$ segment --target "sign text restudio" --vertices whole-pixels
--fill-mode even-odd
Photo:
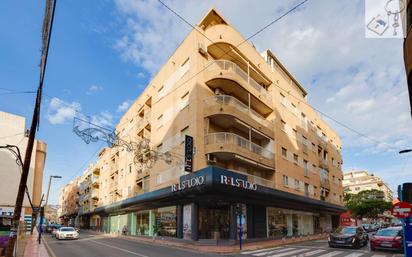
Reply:
[[[230,177],[231,176],[221,175],[221,184],[223,184],[241,188],[252,190],[257,190],[257,184],[249,182],[249,181],[243,179]]]
[[[205,184],[205,176],[197,176],[199,177],[194,177],[183,181],[177,184],[173,184],[171,187],[171,191],[174,192],[183,190],[198,186]]]

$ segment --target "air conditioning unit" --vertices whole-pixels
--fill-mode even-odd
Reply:
[[[207,50],[204,45],[203,43],[198,42],[198,52],[204,56],[208,55],[207,54]]]
[[[207,162],[213,164],[217,163],[217,160],[216,156],[215,156],[211,154],[207,154]]]

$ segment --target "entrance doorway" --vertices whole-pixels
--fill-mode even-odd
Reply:
[[[230,215],[230,209],[229,204],[221,207],[199,207],[198,233],[199,239],[211,239],[215,240],[224,239],[229,239]]]

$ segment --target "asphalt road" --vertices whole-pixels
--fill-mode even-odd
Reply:
[[[45,235],[44,238],[54,255],[49,257],[137,257],[185,257],[216,257],[222,255],[207,254],[184,249],[175,248],[157,245],[141,242],[133,241],[125,239],[108,237],[83,233],[81,233],[80,238],[76,240],[57,240],[49,235]]]
[[[326,240],[319,240],[284,246],[258,250],[254,251],[244,251],[239,254],[220,255],[197,252],[192,250],[164,246],[118,238],[95,235],[82,232],[79,240],[67,240],[62,241],[52,238],[48,234],[44,237],[54,256],[49,257],[137,257],[216,257],[220,256],[231,257],[328,257],[399,257],[404,255],[399,253],[378,251],[374,252],[370,251],[368,246],[358,249],[329,248]]]
[[[329,248],[328,244],[326,240],[317,240],[297,244],[293,244],[285,246],[259,250],[255,251],[246,251],[242,252],[243,257],[249,256],[258,257],[307,257],[311,256],[316,257],[396,257],[400,257],[404,255],[398,252],[384,251],[370,251],[369,246],[366,246],[359,249],[335,248]]]

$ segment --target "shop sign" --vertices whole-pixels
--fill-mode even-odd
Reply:
[[[246,189],[251,190],[257,190],[257,185],[256,183],[252,183],[246,180],[238,178],[234,178],[230,176],[222,175],[221,176],[221,184],[228,185],[232,186]]]
[[[406,218],[412,215],[412,205],[406,202],[399,202],[395,204],[394,204],[391,209],[391,214],[396,217],[399,218]]]
[[[171,191],[174,192],[183,190],[199,186],[205,184],[205,176],[197,176],[199,177],[194,177],[183,181],[177,184],[172,185],[171,187]]]
[[[184,159],[185,159],[184,167],[184,171],[188,172],[192,172],[193,170],[193,137],[188,135],[185,135],[185,155]]]

